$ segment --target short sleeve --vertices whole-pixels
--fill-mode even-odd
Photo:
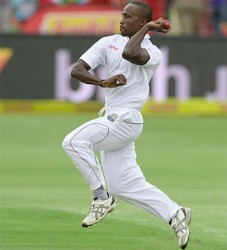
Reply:
[[[161,63],[162,57],[162,53],[160,49],[156,46],[152,44],[151,46],[147,47],[144,48],[147,50],[147,51],[150,57],[150,58],[147,63],[142,66],[146,67],[151,67],[155,70],[159,65]]]
[[[104,37],[99,40],[84,53],[80,58],[81,59],[87,63],[91,68],[91,69],[95,69],[97,66],[101,65],[105,65],[106,55],[105,57],[106,51],[106,49],[109,39],[108,37]]]

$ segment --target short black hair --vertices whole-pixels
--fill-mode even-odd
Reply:
[[[147,22],[153,21],[152,20],[152,10],[150,6],[150,5],[145,2],[137,1],[131,1],[133,2],[128,2],[128,4],[131,4],[139,6],[145,10],[146,14],[145,15],[146,20],[147,18]]]

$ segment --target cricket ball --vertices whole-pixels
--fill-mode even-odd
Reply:
[[[164,23],[163,28],[165,29],[169,29],[170,25],[169,21],[165,19],[163,21]]]

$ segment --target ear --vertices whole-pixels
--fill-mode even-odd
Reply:
[[[147,19],[146,18],[142,18],[140,22],[143,27],[147,22]]]

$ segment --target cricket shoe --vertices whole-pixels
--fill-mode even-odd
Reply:
[[[176,215],[173,216],[169,223],[175,233],[178,238],[178,243],[181,249],[185,249],[187,246],[189,239],[190,232],[189,227],[189,226],[191,219],[191,209],[189,208],[181,208],[177,211]]]
[[[113,196],[110,195],[108,199],[104,200],[103,200],[99,198],[94,199],[92,203],[91,204],[90,210],[88,214],[84,220],[82,222],[82,227],[88,227],[93,225],[97,223],[103,219],[106,215],[116,209],[118,205],[118,203]]]

